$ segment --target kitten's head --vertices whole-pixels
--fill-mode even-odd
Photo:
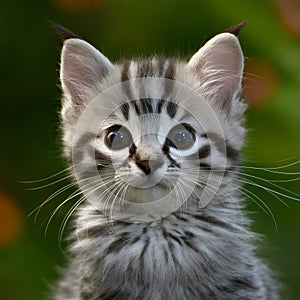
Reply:
[[[238,164],[244,136],[243,117],[246,106],[241,99],[241,85],[243,69],[243,56],[237,37],[229,32],[218,34],[210,40],[187,62],[176,59],[169,59],[158,57],[143,59],[127,60],[114,64],[100,52],[84,40],[65,32],[66,39],[62,51],[60,76],[63,93],[61,113],[65,154],[72,165],[76,179],[86,198],[101,211],[114,217],[126,214],[137,221],[144,218],[134,218],[145,212],[153,218],[165,215],[179,208],[189,199],[194,199],[201,206],[207,205],[215,196],[230,176],[230,170]]]

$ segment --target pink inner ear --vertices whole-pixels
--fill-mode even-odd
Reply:
[[[242,75],[244,63],[243,56],[238,40],[233,34],[227,33],[222,33],[209,40],[189,61],[188,65],[198,73],[201,81],[201,85],[205,91],[218,101],[226,101],[226,98],[232,98],[233,93],[241,88]]]
[[[62,87],[65,93],[71,96],[72,100],[77,102],[81,95],[85,94],[90,89],[94,87],[96,83],[102,80],[107,73],[113,66],[109,60],[100,52],[88,43],[79,39],[69,39],[64,44],[62,52],[60,76],[62,84]]]

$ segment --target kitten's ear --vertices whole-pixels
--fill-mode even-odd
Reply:
[[[233,97],[240,91],[244,64],[243,54],[238,39],[234,34],[226,32],[217,35],[211,39],[192,57],[188,63],[188,66],[194,70],[199,76],[201,86],[208,97],[219,103],[223,109],[229,108]]]
[[[65,98],[71,98],[71,100],[77,104],[82,104],[82,99],[86,94],[90,93],[97,83],[101,81],[108,72],[113,66],[111,62],[100,52],[86,41],[78,38],[73,38],[65,40],[62,50],[61,58],[60,79]]]

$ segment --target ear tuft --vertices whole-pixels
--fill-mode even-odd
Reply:
[[[246,20],[229,28],[223,31],[225,34],[226,32],[229,33],[236,35],[234,36],[238,36],[238,35],[241,30],[248,22],[248,20]]]
[[[78,35],[74,33],[68,29],[59,24],[50,22],[52,26],[54,30],[54,31],[63,41],[74,38],[79,39],[84,39]]]

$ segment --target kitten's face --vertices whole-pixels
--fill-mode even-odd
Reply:
[[[189,171],[196,174],[199,168],[199,153],[201,153],[201,163],[210,164],[210,145],[204,131],[196,120],[181,107],[172,102],[173,110],[171,117],[167,110],[168,103],[163,100],[149,98],[136,101],[128,102],[127,113],[122,108],[115,110],[113,118],[108,118],[106,124],[100,130],[94,142],[96,155],[99,165],[98,169],[102,174],[111,172],[116,180],[119,180],[129,186],[126,197],[128,201],[141,202],[151,202],[172,189],[181,176]],[[147,111],[140,111],[136,109],[141,106],[143,101],[148,103]],[[100,167],[105,161],[109,163],[105,166]]]
[[[205,205],[211,201],[223,182],[224,174],[238,163],[239,153],[243,143],[244,130],[242,124],[245,106],[239,99],[243,66],[243,58],[237,38],[229,33],[223,33],[212,39],[192,57],[188,63],[176,60],[153,58],[145,60],[127,61],[114,65],[98,51],[89,44],[79,39],[70,39],[65,42],[62,54],[61,78],[64,95],[62,113],[65,153],[74,166],[74,174],[86,199],[102,211],[115,217],[117,208],[118,212],[128,209],[131,214],[141,214],[141,207],[127,208],[132,204],[143,204],[142,212],[145,208],[145,204],[155,203],[159,205],[146,212],[152,214],[159,209],[159,215],[169,213],[179,208],[189,199],[196,199],[200,204],[202,196]]]

